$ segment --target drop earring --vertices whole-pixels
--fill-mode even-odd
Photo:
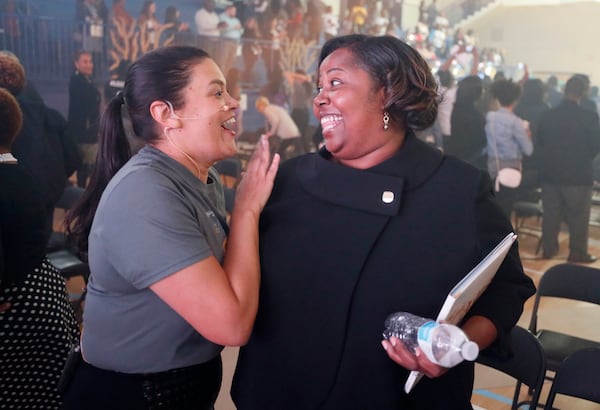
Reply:
[[[390,119],[389,114],[386,110],[383,114],[383,129],[386,130],[389,128],[389,123]]]

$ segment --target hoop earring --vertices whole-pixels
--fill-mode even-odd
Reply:
[[[390,119],[389,114],[386,110],[383,114],[383,129],[386,130],[389,128],[389,123]]]

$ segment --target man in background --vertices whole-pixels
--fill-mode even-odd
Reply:
[[[563,219],[567,222],[569,230],[569,262],[580,263],[592,263],[598,258],[588,253],[589,220],[591,209],[591,200],[593,181],[593,172],[592,161],[600,149],[600,128],[598,114],[582,108],[580,104],[586,92],[587,85],[581,77],[574,75],[565,84],[565,97],[557,107],[543,113],[540,119],[537,141],[537,147],[540,163],[540,176],[544,214],[542,226],[543,253],[545,258],[552,258],[559,252],[558,237]]]
[[[83,163],[77,170],[77,185],[82,188],[86,186],[88,177],[95,162],[97,152],[100,106],[101,97],[97,87],[91,82],[94,66],[91,53],[83,50],[76,53],[74,59],[74,71],[70,79],[69,88],[68,130],[77,139],[82,155]]]

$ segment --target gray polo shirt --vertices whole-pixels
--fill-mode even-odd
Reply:
[[[84,329],[82,337],[82,350],[87,361],[100,368],[128,373],[157,372],[202,363],[217,356],[223,348],[206,340],[181,317],[148,288],[151,284],[212,255],[222,262],[225,233],[215,213],[225,216],[222,188],[216,172],[211,169],[209,184],[204,184],[182,165],[155,148],[146,145],[112,179],[104,192],[94,219],[89,239],[89,259],[91,272],[84,316]]]

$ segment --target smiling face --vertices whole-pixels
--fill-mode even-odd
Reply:
[[[209,166],[216,161],[237,154],[235,138],[237,132],[235,111],[238,107],[238,102],[227,93],[224,75],[214,61],[210,59],[205,59],[191,69],[191,80],[182,93],[184,101],[183,107],[176,109],[172,118],[180,120],[180,128],[175,128],[171,133],[179,147],[203,166]]]
[[[375,89],[375,84],[369,73],[359,66],[354,55],[345,47],[336,50],[324,59],[319,68],[318,93],[313,102],[313,110],[315,115],[321,122],[326,147],[336,160],[349,166],[363,169],[376,165],[391,156],[401,145],[403,138],[391,128],[387,131],[383,129],[384,95],[383,88]]]
[[[92,58],[91,54],[87,53],[82,53],[75,62],[75,66],[76,70],[86,77],[90,77],[93,73],[93,69],[94,67]]]

